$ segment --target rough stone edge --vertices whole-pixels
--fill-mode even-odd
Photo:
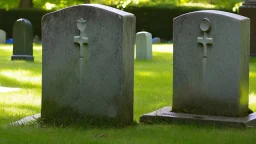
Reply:
[[[88,8],[89,7],[97,8],[100,9],[110,12],[120,15],[124,17],[133,15],[134,17],[134,14],[121,10],[120,10],[116,8],[111,7],[106,5],[98,4],[80,4],[78,5],[70,6],[56,11],[45,14],[42,18],[41,21],[42,23],[44,19],[50,15],[56,13],[58,13],[65,10],[74,8],[78,7],[82,7],[83,6]]]
[[[154,123],[165,122],[169,123],[176,122],[185,122],[208,123],[217,123],[226,126],[234,126],[241,127],[239,126],[246,127],[252,127],[256,128],[256,112],[244,117],[231,117],[217,116],[201,115],[195,114],[179,113],[171,112],[172,108],[168,106],[152,112],[145,114],[140,117],[140,122],[145,123]]]
[[[41,113],[39,113],[34,115],[28,116],[22,119],[12,123],[5,125],[8,126],[17,126],[26,125],[36,122],[40,117],[41,119]]]
[[[11,58],[12,62],[14,60],[23,60],[30,61],[34,61],[34,56],[30,55],[12,55]]]

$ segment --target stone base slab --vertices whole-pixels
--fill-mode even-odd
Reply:
[[[11,123],[7,125],[16,126],[27,125],[31,123],[36,122],[40,117],[41,119],[41,114],[39,113],[34,115],[28,116],[22,119],[12,123]]]
[[[256,113],[249,114],[248,116],[242,117],[232,117],[216,116],[202,115],[194,114],[180,113],[172,112],[171,113],[172,109],[171,107],[165,107],[150,113],[142,115],[140,118],[140,122],[145,123],[157,123],[161,122],[170,123],[176,122],[189,123],[209,124],[211,123],[214,124],[226,126],[239,127],[256,127]]]
[[[31,55],[12,55],[11,60],[23,60],[30,61],[34,61],[34,57]]]

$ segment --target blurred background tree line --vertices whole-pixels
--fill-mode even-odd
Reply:
[[[1,0],[0,3],[0,8],[10,9],[15,8],[38,8],[48,10],[55,10],[63,8],[74,5],[86,3],[95,3],[109,5],[114,5],[118,8],[124,8],[130,5],[149,6],[165,5],[178,6],[189,6],[210,7],[225,8],[229,9],[234,7],[238,7],[245,0]]]
[[[0,0],[0,28],[6,31],[8,38],[12,38],[13,29],[13,25],[16,20],[20,18],[24,18],[29,20],[32,23],[34,35],[41,36],[41,18],[46,14],[53,11],[75,5],[79,4],[88,3],[93,3],[102,4],[117,8],[133,14],[136,16],[136,32],[143,31],[147,31],[151,33],[153,37],[159,37],[166,40],[171,40],[173,35],[173,31],[172,27],[174,18],[182,14],[194,11],[210,9],[225,11],[229,12],[238,13],[238,7],[246,0]]]

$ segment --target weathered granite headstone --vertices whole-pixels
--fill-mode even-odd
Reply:
[[[251,31],[250,39],[251,37],[250,46],[250,55],[255,56],[256,56],[256,0],[245,0],[245,2],[243,4],[239,9],[239,14],[244,16],[250,18],[251,25],[250,26],[250,33]]]
[[[145,32],[138,32],[136,35],[136,59],[139,60],[151,60],[152,58],[152,37],[151,33]]]
[[[5,44],[6,42],[6,32],[5,31],[0,29],[0,44]]]
[[[75,121],[82,120],[83,123],[111,123],[115,125],[125,125],[133,122],[133,112],[134,56],[135,32],[135,15],[120,10],[105,6],[96,4],[85,4],[67,8],[45,15],[42,19],[42,45],[43,49],[42,68],[42,108],[41,112],[42,118],[45,122],[69,123],[73,120]]]
[[[11,58],[13,60],[19,60],[34,61],[33,50],[33,33],[32,24],[27,20],[22,18],[20,19],[19,19],[15,22],[13,30],[13,37],[14,41],[13,46],[13,54]]]
[[[174,64],[173,99],[173,111],[180,112],[189,111],[190,113],[236,117],[248,115],[248,95],[249,91],[248,87],[249,83],[249,59],[250,25],[250,20],[247,18],[242,16],[224,12],[216,11],[203,11],[186,14],[178,17],[174,20]]]
[[[245,124],[256,118],[256,115],[249,116],[248,112],[249,82],[249,63],[250,29],[250,21],[248,18],[234,14],[225,12],[210,10],[200,11],[184,14],[174,19],[174,49],[173,72],[173,108],[164,108],[150,114],[147,114],[141,117],[141,121],[146,121],[151,118],[151,120],[158,116],[164,119],[166,118],[170,120],[187,120],[212,121],[232,123]]]

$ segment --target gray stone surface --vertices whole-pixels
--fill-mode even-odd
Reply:
[[[42,19],[42,37],[43,57],[42,61],[43,65],[42,72],[42,111],[41,109],[42,119],[46,122],[53,121],[57,121],[61,123],[66,121],[82,119],[84,123],[88,122],[97,124],[103,122],[110,121],[116,125],[125,125],[133,122],[134,72],[134,56],[135,32],[135,15],[106,6],[95,4],[86,4],[71,7],[47,14]]]
[[[172,108],[170,107],[165,107],[163,108],[162,108],[153,112],[146,114],[140,117],[140,122],[147,123],[167,122],[168,123],[178,122],[185,123],[193,123],[208,124],[213,123],[211,124],[216,124],[224,126],[241,127],[256,127],[256,113],[252,113],[246,116],[242,117],[230,117],[218,116],[200,115],[196,114],[180,113],[172,112]]]
[[[183,112],[195,114],[236,117],[248,116],[248,100],[249,70],[250,20],[247,18],[239,15],[218,11],[208,10],[206,11],[200,11],[184,14],[174,19],[174,51],[173,78],[173,112]]]
[[[13,60],[19,60],[34,61],[33,52],[33,33],[32,24],[28,20],[21,18],[16,21],[13,28],[13,37],[14,41],[13,46],[13,54],[11,58]]]
[[[0,29],[0,44],[5,44],[6,42],[6,32],[5,31]]]
[[[151,60],[152,58],[152,37],[151,33],[147,32],[143,32],[145,31],[141,32],[138,32],[136,35],[136,59],[139,60]]]

